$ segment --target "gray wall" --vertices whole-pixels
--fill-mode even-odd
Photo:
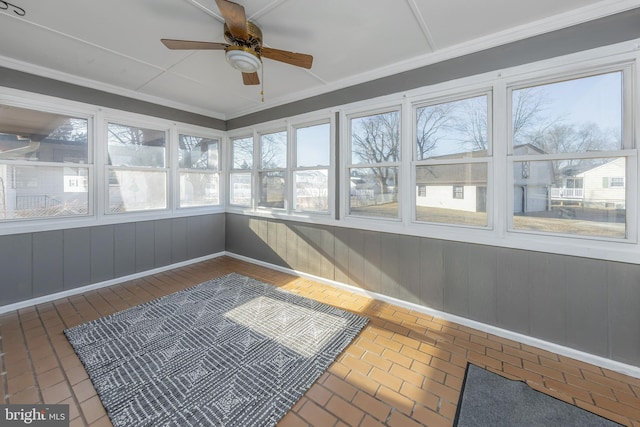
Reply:
[[[226,251],[304,272],[481,322],[640,367],[640,265],[629,264],[425,238],[420,237],[246,216],[227,213]]]
[[[100,106],[162,118],[226,131],[226,122],[222,120],[165,106],[135,99],[73,84],[31,74],[3,67],[0,67],[0,86],[22,90]]]
[[[212,214],[198,216],[49,231],[0,236],[0,306],[133,274],[224,251],[225,239],[225,214]]]

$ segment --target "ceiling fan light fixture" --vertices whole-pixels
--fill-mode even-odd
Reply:
[[[240,46],[229,46],[226,51],[225,56],[228,63],[234,68],[244,73],[255,73],[261,68],[261,60],[253,50]]]

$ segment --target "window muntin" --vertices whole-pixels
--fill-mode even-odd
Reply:
[[[298,211],[315,212],[329,212],[329,173],[331,146],[331,127],[330,123],[319,124],[296,128],[294,134],[295,141],[296,163],[293,169],[294,186],[293,191],[294,209]]]
[[[219,172],[219,139],[183,134],[179,134],[178,162],[179,166],[179,207],[190,207],[218,205],[220,203]]]
[[[168,208],[167,199],[168,173],[166,154],[166,132],[164,131],[114,123],[107,123],[108,182],[107,203],[107,213],[120,213],[164,209]]]
[[[400,211],[398,203],[398,193],[400,182],[400,162],[401,158],[400,121],[401,115],[399,109],[375,114],[350,118],[350,141],[351,161],[348,167],[349,185],[349,191],[348,214],[359,216],[398,219],[400,215]]]
[[[630,143],[624,140],[623,101],[624,70],[605,73],[513,89],[511,93],[512,117],[511,124],[513,180],[513,207],[510,226],[513,231],[521,231],[622,239],[627,238],[627,194],[624,185],[630,164],[623,149]],[[614,176],[616,185],[610,186]]]
[[[286,184],[285,171],[287,167],[287,131],[282,131],[278,132],[260,134],[259,141],[260,169],[258,172],[259,189],[258,207],[267,208],[284,209],[286,200]]]
[[[92,168],[89,156],[90,138],[88,119],[0,104],[0,220],[37,219],[89,215],[93,191],[90,180]]]
[[[487,200],[489,184],[489,162],[491,150],[490,134],[488,129],[489,105],[489,94],[483,94],[470,97],[449,100],[423,106],[419,105],[414,108],[415,135],[413,168],[415,182],[414,209],[415,221],[445,224],[484,227],[489,226],[489,217]]]

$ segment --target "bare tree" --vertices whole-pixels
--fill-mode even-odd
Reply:
[[[395,162],[400,159],[400,114],[396,111],[384,113],[352,120],[352,154],[354,163],[364,163],[372,165],[371,169],[383,193],[387,192],[390,180],[395,182],[395,168],[386,166],[374,166],[377,164]]]
[[[514,146],[526,142],[531,131],[543,121],[542,113],[548,101],[543,89],[538,87],[531,87],[512,91],[512,132]],[[542,126],[545,128],[549,126]]]
[[[88,123],[86,119],[68,118],[47,136],[47,139],[65,141],[65,143],[80,144],[87,144],[88,140],[87,133],[88,135]]]
[[[260,158],[261,162],[260,167],[262,169],[269,169],[286,168],[286,151],[287,141],[286,132],[276,132],[278,133],[263,134],[260,138]]]
[[[416,160],[424,160],[430,158],[430,153],[436,146],[438,141],[442,139],[442,135],[441,130],[453,124],[453,118],[451,114],[455,106],[451,103],[444,103],[431,106],[424,107],[416,109]]]
[[[247,138],[241,138],[232,140],[233,152],[232,151],[233,158],[233,166],[232,164],[233,169],[251,169],[253,166],[253,140],[252,136]]]
[[[454,120],[456,129],[461,135],[461,139],[460,143],[466,150],[470,149],[474,151],[481,150],[485,150],[488,148],[487,121],[487,103],[486,96],[471,98],[456,102],[456,114]]]

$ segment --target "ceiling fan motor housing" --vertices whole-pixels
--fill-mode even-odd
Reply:
[[[259,27],[250,21],[246,21],[246,24],[248,36],[246,40],[239,38],[234,37],[231,33],[226,23],[224,25],[224,37],[227,42],[232,45],[237,46],[242,46],[250,48],[256,51],[259,56],[261,47],[262,47],[263,39],[262,33]]]

